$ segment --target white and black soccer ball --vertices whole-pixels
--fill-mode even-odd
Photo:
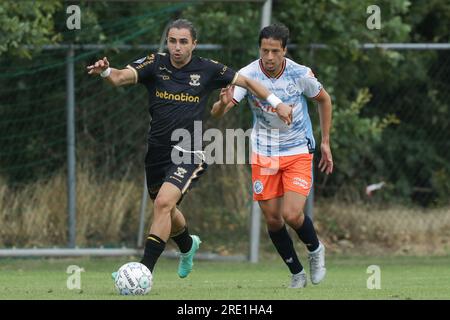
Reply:
[[[152,274],[150,270],[144,265],[138,262],[130,262],[121,266],[118,271],[115,280],[115,286],[117,290],[120,295],[143,295],[147,294],[151,290],[153,282]]]

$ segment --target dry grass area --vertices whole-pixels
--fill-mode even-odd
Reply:
[[[425,209],[416,207],[412,208],[389,206],[385,208],[379,208],[366,205],[346,205],[336,203],[318,204],[315,208],[317,230],[325,240],[330,250],[339,253],[355,252],[377,254],[415,254],[419,255],[440,254],[450,254],[450,208]]]
[[[118,246],[135,246],[137,240],[141,200],[143,190],[142,177],[127,177],[117,180],[96,177],[97,173],[89,167],[77,168],[77,223],[76,242],[79,247]],[[65,171],[44,181],[40,181],[17,189],[10,188],[0,178],[0,247],[39,247],[66,246],[68,241],[67,185]],[[206,241],[205,250],[214,250],[226,254],[228,247],[219,245],[231,236],[236,239],[240,236],[247,240],[248,213],[247,206],[248,190],[236,181],[248,174],[243,166],[239,169],[228,166],[215,167],[200,180],[199,186],[186,195],[180,207],[187,219],[192,233],[200,233]],[[151,218],[152,204],[149,199],[147,206],[145,232],[147,232]],[[218,189],[217,179],[222,182]],[[215,193],[210,192],[214,187]],[[168,248],[172,248],[171,242]]]
[[[314,209],[316,227],[321,238],[326,244],[330,252],[341,253],[400,254],[448,254],[450,250],[450,208],[428,209],[397,207],[378,208],[371,206],[324,201],[319,199]],[[204,240],[203,249],[223,254],[247,253],[248,245],[250,214],[249,190],[242,181],[249,181],[249,173],[244,166],[212,166],[193,191],[184,198],[181,208],[187,218],[191,232],[200,234]],[[142,178],[124,176],[118,180],[97,178],[94,170],[77,168],[77,245],[84,247],[135,245],[136,241],[142,192]],[[34,183],[18,189],[12,189],[0,180],[0,247],[36,247],[67,246],[66,178],[63,172],[47,180]],[[273,251],[270,242],[265,235],[265,227],[262,226],[262,248]],[[150,202],[146,217],[148,222],[152,208]]]
[[[0,247],[28,247],[65,246],[67,242],[67,188],[65,174],[59,174],[47,180],[34,183],[17,190],[12,190],[0,182]],[[131,181],[126,177],[120,180],[110,180],[102,181],[97,179],[91,170],[77,170],[77,246],[96,246],[112,244],[120,244],[123,234],[132,233],[136,239],[141,194],[142,190],[135,181]]]

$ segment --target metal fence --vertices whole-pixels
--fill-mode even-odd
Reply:
[[[145,150],[145,137],[148,125],[146,92],[130,87],[115,89],[86,76],[84,68],[92,57],[82,51],[72,59],[74,51],[46,50],[21,66],[1,65],[3,86],[0,107],[0,137],[2,141],[0,155],[0,200],[0,243],[3,248],[64,246],[68,243],[83,246],[135,247],[142,193],[142,166]],[[317,174],[315,178],[315,198],[319,231],[333,244],[348,241],[383,241],[389,243],[403,239],[411,239],[411,233],[420,231],[424,240],[427,234],[439,236],[439,241],[446,241],[449,222],[449,137],[448,117],[450,54],[449,45],[391,44],[384,47],[392,54],[404,49],[401,59],[393,66],[383,66],[383,84],[371,82],[371,74],[367,74],[367,83],[359,83],[368,90],[358,106],[356,93],[353,109],[336,100],[334,135],[346,134],[355,141],[339,141],[333,149],[337,165],[335,176],[327,177]],[[252,223],[249,214],[252,210],[249,168],[244,166],[216,165],[210,171],[195,194],[183,204],[194,230],[204,233],[211,244],[211,251],[224,255],[249,252],[248,231]],[[68,197],[67,169],[77,157],[77,230],[68,228],[67,210],[76,203]],[[123,49],[114,53],[114,61],[128,63],[141,51]],[[74,88],[74,114],[66,113],[67,101],[66,85]],[[359,125],[374,126],[372,141],[359,137]],[[312,63],[319,61],[326,50],[319,46],[313,47]],[[417,59],[430,61],[417,70],[413,66]],[[235,118],[220,126],[236,127]],[[149,221],[151,208],[147,208],[143,219]],[[373,142],[371,146],[354,144],[363,141]],[[67,131],[77,133],[67,141]],[[366,45],[361,49],[372,50],[374,46]],[[331,201],[334,205],[329,207],[323,204]],[[375,228],[372,234],[367,234],[369,228]],[[348,162],[344,157],[357,158]],[[354,203],[361,205],[355,210]]]

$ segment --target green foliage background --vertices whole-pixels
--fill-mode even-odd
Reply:
[[[74,1],[81,9],[82,30],[68,30],[66,25],[68,2],[49,0],[45,1],[1,1],[0,6],[0,164],[0,175],[8,185],[18,188],[37,180],[49,178],[64,169],[66,164],[65,124],[66,74],[66,50],[45,50],[44,44],[106,44],[112,46],[105,50],[92,47],[77,48],[75,52],[77,159],[94,167],[98,175],[115,179],[127,174],[135,180],[141,177],[148,123],[146,90],[136,87],[111,88],[98,79],[87,76],[85,66],[106,55],[114,67],[121,67],[149,52],[136,46],[144,44],[159,44],[164,28],[171,20],[182,17],[193,21],[197,28],[199,43],[221,44],[224,49],[213,51],[196,50],[198,55],[218,60],[237,70],[258,57],[258,37],[261,15],[261,4],[253,2],[139,2]],[[349,202],[419,204],[428,208],[449,205],[450,183],[450,145],[449,108],[450,52],[446,50],[361,50],[358,46],[364,43],[389,43],[406,42],[449,43],[450,4],[444,0],[382,0],[377,2],[381,10],[381,30],[370,30],[366,27],[368,0],[329,1],[325,0],[285,0],[273,2],[272,22],[282,22],[290,28],[291,35],[288,56],[298,62],[311,67],[332,97],[333,109],[332,149],[336,165],[333,176],[315,175],[316,199],[336,199]],[[225,215],[237,225],[242,216],[236,214],[235,201],[239,202],[240,210],[248,209],[248,202],[239,200],[250,195],[248,168],[243,170],[230,166],[213,166],[204,181],[206,200],[197,205],[219,217]],[[220,121],[207,118],[206,127],[231,128],[250,128],[252,123],[250,110],[243,104]],[[387,186],[368,200],[364,193],[365,185],[385,180]],[[313,119],[316,141],[321,142],[316,107],[311,103],[310,113]],[[327,44],[327,49],[311,49],[313,43]],[[120,50],[117,45],[133,45],[133,50]],[[232,192],[228,200],[217,200]]]

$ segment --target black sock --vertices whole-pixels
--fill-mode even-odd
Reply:
[[[304,221],[302,225],[299,229],[295,230],[298,235],[300,239],[307,247],[308,251],[312,252],[316,250],[319,246],[319,241],[312,221],[306,214],[304,217]]]
[[[165,248],[166,243],[156,235],[150,234],[147,239],[146,242],[144,251],[144,255],[141,261],[141,263],[145,265],[152,273],[154,268],[154,267],[158,259],[164,250]]]
[[[192,245],[193,242],[191,237],[189,234],[187,226],[185,226],[182,232],[177,234],[177,235],[171,237],[178,246],[181,252],[181,253],[185,253],[189,251],[191,249]]]
[[[268,232],[271,239],[278,252],[282,258],[285,263],[288,267],[292,274],[296,274],[302,271],[303,267],[300,262],[295,251],[292,240],[287,231],[284,224],[280,230],[273,232],[269,230]]]

